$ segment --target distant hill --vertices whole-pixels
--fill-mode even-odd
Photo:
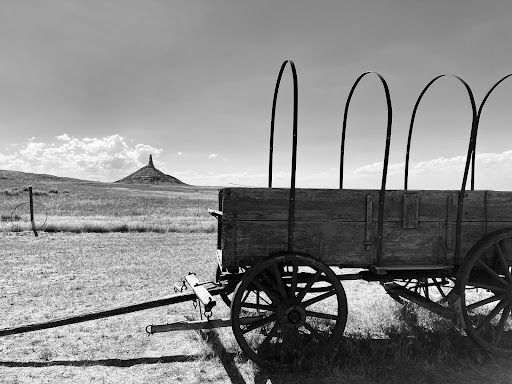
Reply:
[[[141,168],[135,172],[124,178],[115,182],[116,183],[129,183],[152,184],[166,184],[187,185],[178,179],[172,176],[165,174],[159,170],[155,168],[152,160],[152,156],[150,154],[149,160],[149,164]]]
[[[160,184],[174,185],[189,186],[189,185],[174,177],[166,174],[155,168],[153,164],[151,155],[150,154],[149,164],[141,168],[137,171],[122,179],[115,182],[116,183],[139,184],[143,184],[162,185]],[[35,183],[39,182],[44,183],[102,183],[98,181],[86,180],[66,177],[62,177],[46,174],[41,174],[7,170],[0,170],[0,182],[5,181],[9,181],[25,183]]]
[[[44,174],[29,173],[17,171],[4,170],[0,170],[0,181],[5,180],[25,182],[56,182],[54,183],[63,182],[79,182],[83,183],[90,182],[92,181],[65,177],[60,177],[52,175]]]

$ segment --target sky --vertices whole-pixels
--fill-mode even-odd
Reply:
[[[145,0],[0,0],[0,169],[40,173],[107,182],[117,181],[147,164],[150,153],[157,168],[189,184],[217,186],[267,186],[268,174],[269,132],[274,85],[283,60],[294,60],[298,74],[298,118],[297,187],[338,188],[341,132],[345,103],[353,83],[364,71],[380,72],[389,86],[393,110],[391,145],[387,189],[403,189],[406,142],[413,107],[422,89],[438,74],[452,74],[462,77],[473,89],[477,106],[495,82],[512,72],[512,2],[508,0],[347,0],[343,1]],[[418,109],[411,148],[410,189],[460,189],[469,138],[472,111],[465,87],[452,76],[438,80],[426,93]],[[350,105],[347,127],[344,186],[348,188],[380,188],[387,116],[383,86],[376,75],[368,75],[358,85]],[[477,148],[476,189],[512,190],[512,80],[502,83],[488,100],[482,115]],[[292,129],[292,73],[287,69],[283,77],[277,106],[273,180],[276,188],[290,185]]]

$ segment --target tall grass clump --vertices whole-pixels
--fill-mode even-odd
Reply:
[[[128,232],[141,233],[147,232],[160,233],[214,233],[217,229],[215,223],[200,223],[193,225],[187,226],[175,224],[140,223],[126,222],[98,222],[91,221],[87,222],[52,223],[45,224],[42,230],[49,233],[65,232],[74,233],[124,233]]]
[[[11,188],[9,189],[5,189],[3,190],[3,194],[7,196],[19,196],[21,193],[21,191],[16,188]]]
[[[6,215],[2,214],[1,216],[0,214],[0,221],[4,222],[13,221],[20,221],[21,219],[22,218],[18,215]]]

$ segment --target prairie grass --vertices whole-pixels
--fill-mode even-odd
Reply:
[[[209,233],[216,231],[216,220],[208,215],[207,210],[217,208],[217,189],[204,187],[162,186],[149,186],[94,183],[65,183],[57,186],[47,183],[35,183],[34,188],[34,220],[37,231],[82,233],[87,232],[101,233],[118,232],[156,232],[161,233],[174,232],[193,233],[202,232]],[[0,215],[4,218],[17,217],[18,220],[2,219],[3,225],[0,224],[0,231],[12,231],[17,232],[31,230],[30,210],[27,186],[15,186],[0,179],[0,186],[4,185],[9,188],[4,189],[5,198],[0,199]]]
[[[242,353],[229,327],[200,333],[191,331],[159,334],[149,337],[144,334],[145,325],[199,318],[191,303],[183,303],[136,313],[0,339],[0,378],[11,381],[18,377],[19,382],[106,383],[232,382],[239,383],[425,383],[498,383],[511,382],[512,368],[509,361],[493,360],[476,348],[459,329],[449,322],[414,306],[402,306],[387,296],[379,284],[360,281],[343,282],[347,295],[349,316],[345,334],[336,352],[314,361],[305,362],[302,368],[292,372],[269,372],[258,368]],[[8,327],[142,302],[173,294],[172,285],[189,272],[196,272],[201,281],[212,279],[215,266],[216,235],[211,233],[42,233],[37,238],[27,233],[0,233],[1,256],[0,275],[2,318],[1,327]],[[214,312],[215,318],[228,318],[231,310],[218,299]]]

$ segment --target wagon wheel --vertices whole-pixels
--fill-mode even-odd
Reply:
[[[396,280],[394,282],[410,291],[440,304],[444,304],[448,302],[449,296],[455,286],[455,280],[451,277],[424,277],[420,278],[415,278]]]
[[[309,256],[298,254],[284,254],[267,258],[252,267],[236,287],[231,307],[231,318],[234,335],[241,348],[252,360],[262,367],[271,368],[286,368],[309,357],[330,351],[337,346],[345,328],[347,316],[347,304],[344,290],[339,280],[331,269],[320,261]]]
[[[489,352],[500,355],[512,356],[512,319],[510,315],[512,307],[512,276],[511,272],[512,258],[512,227],[491,233],[483,238],[468,252],[463,265],[459,272],[458,279],[461,301],[461,310],[463,318],[463,325],[467,334],[479,345]]]

